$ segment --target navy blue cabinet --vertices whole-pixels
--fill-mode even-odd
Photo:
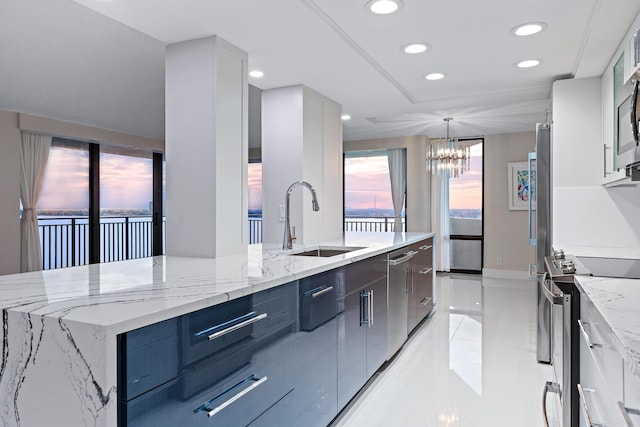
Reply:
[[[294,337],[297,321],[297,281],[282,286],[132,331],[119,336],[119,421],[122,427],[204,426],[217,425],[242,426],[254,423],[268,410],[293,392]]]
[[[411,333],[421,321],[427,317],[434,307],[434,288],[433,279],[434,275],[433,266],[433,238],[411,245],[408,249],[416,254],[409,261],[410,276],[407,287],[408,303],[407,333]]]
[[[387,283],[385,254],[355,263],[344,267],[345,282],[338,295],[338,337],[337,341],[338,361],[338,408],[342,409],[386,360],[388,323],[387,318]]]

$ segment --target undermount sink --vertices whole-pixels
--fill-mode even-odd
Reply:
[[[296,253],[292,253],[289,255],[298,256],[326,257],[330,257],[343,254],[361,249],[364,249],[361,247],[319,247],[317,248]]]

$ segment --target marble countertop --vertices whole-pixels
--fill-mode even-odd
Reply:
[[[624,358],[631,371],[636,375],[640,377],[640,315],[640,280],[634,279],[582,276],[576,276],[576,282],[581,292],[585,293],[611,328],[618,342],[616,343],[618,350]]]
[[[112,334],[127,331],[295,280],[390,251],[433,236],[433,233],[345,233],[344,238],[321,243],[327,246],[363,247],[358,250],[327,258],[298,256],[290,256],[290,252],[297,252],[319,245],[297,246],[291,251],[284,251],[275,245],[249,245],[245,254],[212,259],[165,256],[4,276],[0,276],[0,309],[50,318],[64,318],[66,322],[78,322],[105,328]]]

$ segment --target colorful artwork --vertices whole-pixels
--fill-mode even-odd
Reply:
[[[509,162],[508,166],[509,192],[509,199],[508,210],[527,210],[529,205],[529,198],[531,194],[532,209],[535,209],[535,182],[535,170],[532,171],[531,177],[529,177],[528,166],[527,162]]]

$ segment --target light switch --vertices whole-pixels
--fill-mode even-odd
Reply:
[[[278,205],[278,214],[279,222],[285,222],[285,205]]]

